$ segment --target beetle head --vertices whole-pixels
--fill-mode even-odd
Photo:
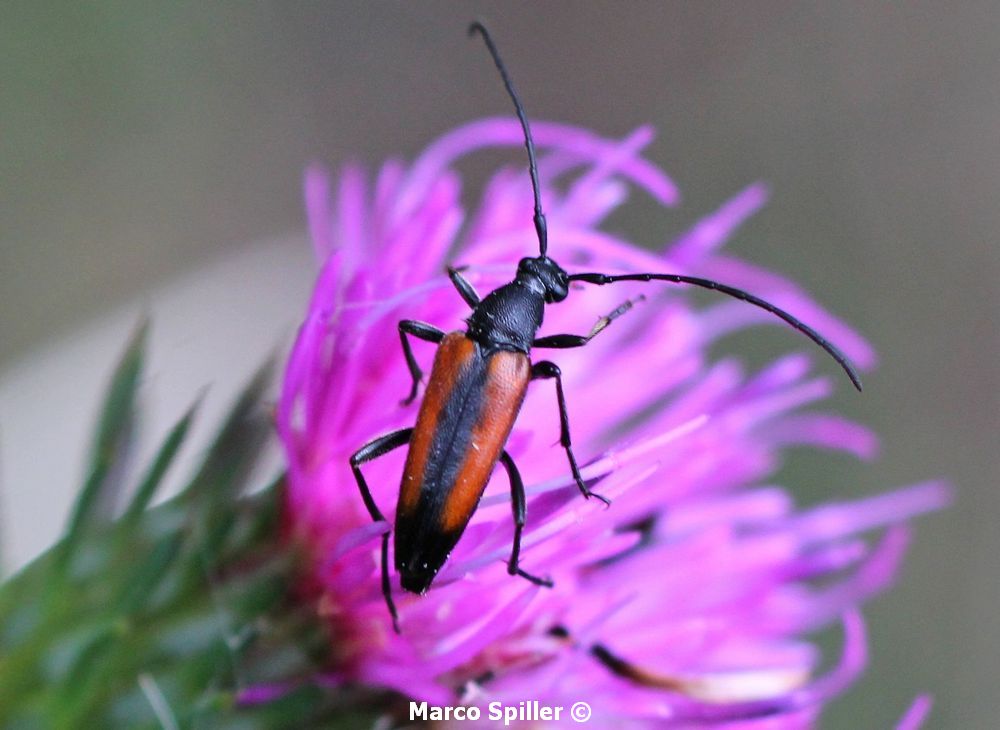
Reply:
[[[569,289],[569,276],[554,260],[545,256],[522,258],[518,265],[516,281],[535,290],[544,297],[545,303],[554,303],[563,301],[568,295]]]

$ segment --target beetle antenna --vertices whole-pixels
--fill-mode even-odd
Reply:
[[[858,374],[853,366],[842,352],[813,329],[787,312],[768,302],[742,290],[710,280],[696,277],[673,274],[639,273],[633,274],[611,275],[596,273],[580,273],[568,275],[569,281],[577,281],[599,285],[603,285],[621,281],[664,281],[675,283],[688,284],[715,291],[751,304],[775,315],[806,336],[828,353],[842,368],[858,391],[862,391],[862,385]]]
[[[500,74],[507,91],[514,104],[517,115],[523,130],[529,163],[529,168],[534,198],[534,224],[539,243],[541,257],[547,257],[547,227],[545,215],[542,210],[535,149],[528,121],[522,104],[518,96],[504,64],[488,30],[480,21],[473,21],[468,28],[469,36],[474,35],[478,32],[482,37],[491,55]]]

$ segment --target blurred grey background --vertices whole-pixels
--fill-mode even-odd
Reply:
[[[739,234],[730,251],[794,277],[873,341],[882,359],[861,397],[841,387],[831,406],[874,427],[883,437],[882,456],[872,465],[815,453],[794,453],[780,478],[803,488],[802,500],[852,496],[944,474],[959,486],[958,503],[946,513],[922,519],[897,589],[868,608],[873,658],[864,683],[828,713],[829,728],[889,728],[916,692],[931,691],[938,700],[929,728],[1000,727],[994,680],[1000,670],[1000,494],[998,490],[1000,255],[1000,5],[985,3],[509,3],[9,2],[0,11],[0,287],[0,472],[4,477],[2,528],[9,569],[55,536],[81,460],[66,449],[87,430],[100,384],[140,309],[154,314],[154,380],[163,413],[176,414],[206,382],[217,382],[216,401],[271,348],[286,343],[308,291],[310,265],[302,235],[301,170],[309,160],[377,162],[389,154],[413,155],[442,131],[479,116],[510,112],[508,102],[481,45],[467,40],[464,26],[476,15],[489,20],[531,116],[575,123],[618,136],[647,121],[660,130],[649,155],[670,170],[686,195],[680,210],[666,213],[639,199],[612,221],[638,240],[661,243],[754,179],[770,183],[773,202]],[[725,341],[726,351],[746,350],[758,361],[791,345],[783,333],[759,332]]]

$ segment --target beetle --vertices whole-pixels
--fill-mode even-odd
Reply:
[[[542,208],[534,144],[524,108],[488,30],[479,21],[470,24],[469,35],[481,35],[501,77],[522,127],[534,202],[533,222],[539,246],[539,256],[520,259],[514,279],[481,298],[459,268],[448,267],[449,278],[472,312],[465,331],[447,333],[427,323],[403,319],[398,326],[402,349],[413,383],[404,405],[415,401],[423,374],[412,352],[410,336],[439,345],[415,425],[375,438],[356,451],[348,460],[365,506],[374,522],[385,521],[359,467],[398,448],[408,445],[393,530],[395,563],[402,589],[419,594],[426,592],[466,528],[497,464],[502,464],[509,478],[514,522],[513,544],[507,571],[537,584],[552,587],[552,580],[525,572],[519,565],[521,535],[527,518],[523,480],[505,445],[532,380],[554,380],[560,424],[560,444],[565,451],[572,477],[584,497],[611,502],[590,490],[581,474],[572,446],[566,400],[559,367],[548,359],[532,363],[529,355],[534,348],[580,348],[633,306],[630,300],[602,318],[587,335],[559,334],[537,337],[546,306],[566,300],[572,283],[606,285],[622,281],[661,281],[709,289],[746,302],[779,317],[826,351],[841,366],[859,392],[862,386],[858,374],[846,357],[820,334],[780,308],[745,291],[712,280],[671,273],[568,273],[547,255],[547,224]],[[400,630],[390,582],[388,553],[390,529],[381,536],[381,589],[396,631]]]

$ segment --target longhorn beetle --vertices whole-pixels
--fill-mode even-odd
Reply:
[[[610,504],[607,499],[591,491],[582,477],[571,444],[568,414],[559,366],[547,360],[532,363],[529,357],[532,348],[580,348],[633,305],[629,300],[599,321],[587,335],[563,334],[535,337],[543,321],[544,306],[566,300],[572,282],[601,285],[624,281],[660,281],[698,286],[734,297],[776,315],[825,350],[840,365],[860,392],[862,386],[856,371],[839,350],[811,328],[783,310],[745,291],[703,278],[667,273],[634,273],[628,274],[568,273],[547,255],[547,225],[542,209],[534,144],[525,111],[491,36],[479,21],[469,26],[469,35],[481,35],[512,101],[524,135],[534,202],[533,220],[539,246],[539,256],[520,259],[514,280],[481,298],[457,268],[448,268],[449,279],[472,311],[466,331],[444,332],[426,323],[403,319],[398,326],[402,349],[413,383],[404,405],[414,401],[423,375],[407,339],[412,336],[439,345],[415,427],[398,430],[370,441],[349,458],[366,509],[374,521],[385,521],[361,473],[361,465],[408,444],[394,527],[395,564],[404,590],[424,594],[469,523],[498,460],[509,476],[515,531],[507,572],[551,588],[551,580],[528,573],[519,567],[520,541],[526,517],[524,486],[516,465],[504,448],[531,380],[554,380],[560,420],[560,442],[568,459],[570,471],[583,496]],[[381,589],[396,631],[400,631],[389,576],[387,529],[381,544]]]

